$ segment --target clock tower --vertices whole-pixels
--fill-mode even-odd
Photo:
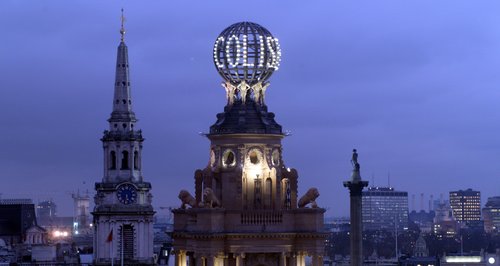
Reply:
[[[141,156],[143,142],[142,131],[135,128],[137,120],[132,109],[132,100],[130,86],[128,52],[124,39],[125,31],[123,24],[124,18],[122,13],[121,41],[118,47],[112,114],[109,119],[109,129],[104,131],[102,139],[104,154],[104,175],[101,182],[95,184],[96,194],[94,198],[95,206],[93,213],[95,229],[94,238],[94,265],[107,265],[124,262],[124,264],[144,265],[153,264],[153,217],[154,213],[152,204],[151,183],[143,181]]]

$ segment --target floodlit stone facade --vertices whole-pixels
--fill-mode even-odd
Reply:
[[[283,159],[283,149],[281,141],[285,136],[280,125],[274,120],[274,114],[268,111],[263,99],[268,84],[257,83],[247,80],[237,84],[232,84],[228,80],[225,85],[227,101],[224,112],[217,115],[217,122],[212,126],[207,136],[210,141],[210,151],[208,165],[202,169],[196,170],[194,176],[194,196],[187,190],[180,191],[181,207],[174,210],[174,249],[176,265],[217,266],[285,265],[304,266],[306,257],[310,256],[313,266],[323,265],[324,242],[326,235],[323,231],[323,215],[325,210],[318,207],[315,201],[319,194],[317,189],[311,188],[302,197],[298,196],[298,172],[286,166]],[[255,32],[268,32],[255,23],[240,23],[234,29],[246,28]],[[247,40],[244,35],[241,40]]]
[[[185,266],[188,259],[192,265],[304,265],[305,256],[311,256],[316,265],[321,265],[324,246],[323,219],[324,208],[299,207],[297,195],[298,177],[297,170],[286,168],[281,158],[281,140],[283,136],[277,135],[237,134],[238,135],[210,136],[211,144],[212,163],[202,170],[197,170],[195,174],[195,195],[191,206],[174,210],[174,247],[178,266]],[[316,195],[313,190],[309,195],[305,195],[302,202],[313,206]],[[228,153],[234,153],[234,159],[228,159]]]

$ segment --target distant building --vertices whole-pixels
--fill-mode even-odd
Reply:
[[[479,191],[475,191],[471,189],[464,190],[452,191],[449,194],[449,199],[454,218],[458,222],[471,227],[475,227],[481,224],[481,196]]]
[[[57,216],[57,207],[54,201],[50,200],[40,202],[36,207],[37,217],[37,224],[46,230],[48,239],[52,241],[59,241],[62,239],[69,239],[74,232],[73,230],[75,217],[61,217]]]
[[[415,244],[412,257],[401,257],[398,265],[405,266],[410,266],[423,265],[432,266],[439,265],[439,262],[437,257],[429,257],[429,251],[427,247],[426,242],[422,236],[423,235],[420,235]]]
[[[31,200],[14,200],[4,199],[0,204],[0,239],[3,239],[7,244],[13,245],[23,243],[26,237],[26,231],[31,227],[36,224],[35,210],[34,205]]]
[[[397,225],[398,230],[401,231],[408,228],[408,192],[398,191],[391,187],[370,187],[367,191],[363,191],[362,196],[362,214],[364,230],[381,230],[394,231]]]
[[[38,245],[47,244],[47,230],[37,225],[33,225],[25,231],[24,242],[24,244],[33,245]]]
[[[426,243],[422,235],[420,235],[415,244],[414,252],[414,256],[417,257],[426,257],[429,255],[429,251],[427,247]]]
[[[500,231],[500,196],[495,196],[497,197],[492,197],[488,198],[488,199],[484,209],[483,207],[484,230],[488,233],[499,233]]]
[[[331,232],[349,232],[350,230],[350,218],[348,217],[336,217],[334,218],[325,218],[324,227],[326,231]]]
[[[435,211],[426,212],[422,210],[422,211],[419,212],[413,211],[409,213],[409,220],[416,224],[420,229],[421,232],[426,234],[432,232],[433,225],[434,223]]]
[[[22,204],[24,205],[29,204],[33,204],[33,201],[30,199],[0,199],[0,205],[17,205]]]
[[[445,203],[441,203],[443,204],[438,205],[435,210],[435,214],[433,228],[433,233],[439,238],[444,238],[442,237],[448,238],[455,237],[458,231],[458,226],[453,216],[453,212],[450,206]]]
[[[79,191],[76,193],[72,193],[72,197],[74,201],[74,215],[73,230],[73,234],[88,233],[91,227],[92,221],[91,215],[89,210],[90,202],[90,197],[88,191],[82,195]]]
[[[48,201],[43,201],[39,203],[36,207],[37,220],[39,221],[43,220],[47,220],[51,218],[56,217],[57,213],[57,211],[56,213],[57,207],[54,201],[50,200],[46,200]]]
[[[40,220],[39,225],[46,229],[49,235],[48,238],[54,241],[58,241],[62,239],[68,239],[71,237],[73,228],[73,217],[53,217],[49,219]]]
[[[432,210],[435,210],[440,207],[440,205],[444,204],[448,206],[449,206],[449,200],[445,200],[441,198],[442,199],[439,199],[433,200],[433,206]]]

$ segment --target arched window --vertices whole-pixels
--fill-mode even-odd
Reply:
[[[122,160],[121,169],[129,169],[128,157],[129,155],[128,151],[123,151],[122,154]]]
[[[110,168],[108,169],[115,170],[116,168],[116,153],[115,151],[111,151],[110,154]]]
[[[138,151],[134,151],[134,169],[137,170],[139,169],[139,158]]]
[[[271,208],[272,206],[272,180],[271,178],[267,178],[265,184],[265,207],[267,208]]]
[[[262,179],[260,178],[255,178],[254,181],[254,208],[257,209],[258,209],[262,208],[261,191],[262,193]]]

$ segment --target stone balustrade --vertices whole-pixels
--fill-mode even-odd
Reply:
[[[267,211],[264,210],[260,211],[256,211],[242,212],[241,215],[241,224],[244,225],[267,224],[281,224],[283,221],[283,213],[280,211]]]

